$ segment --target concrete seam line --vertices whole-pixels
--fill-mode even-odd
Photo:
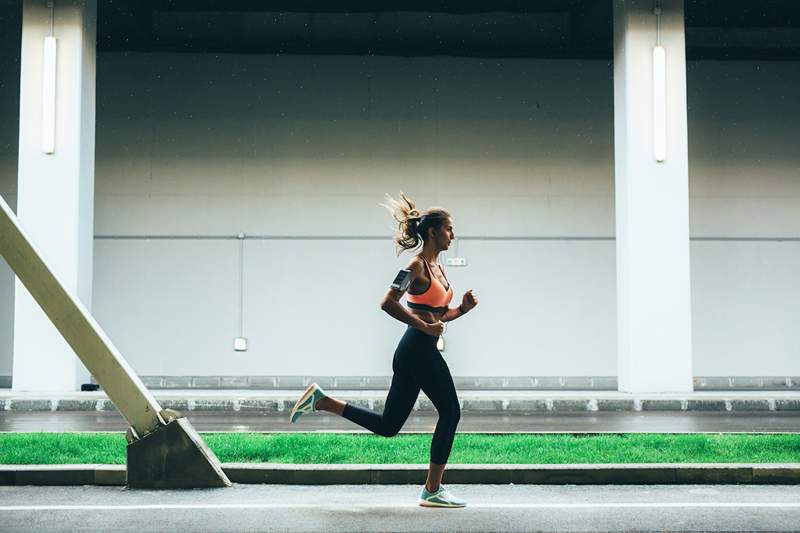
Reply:
[[[0,506],[0,511],[39,511],[106,510],[118,511],[131,510],[234,509],[343,509],[385,507],[396,508],[418,508],[417,504],[404,503],[400,504],[383,503],[365,504],[336,504],[248,503],[233,503],[229,504],[142,504],[120,505],[56,505]],[[515,503],[469,504],[469,508],[515,508],[550,509],[565,508],[569,509],[620,508],[740,508],[800,508],[800,502],[633,502],[598,502],[596,503]]]
[[[653,475],[658,475],[661,482],[672,484],[691,484],[700,481],[711,484],[724,484],[734,482],[744,484],[772,484],[797,483],[800,478],[800,464],[689,464],[683,465],[654,463],[646,465],[609,464],[605,465],[495,465],[486,464],[451,465],[450,473],[460,479],[454,483],[472,484],[497,483],[506,484],[513,473],[520,475],[512,477],[517,484],[625,484],[654,481]],[[357,484],[392,484],[413,482],[409,475],[424,475],[425,465],[376,465],[372,464],[338,465],[278,464],[268,466],[256,464],[230,463],[222,466],[232,481],[244,484],[262,483],[279,484],[352,484],[356,473],[366,473],[368,477],[358,476]],[[0,467],[0,485],[125,485],[125,465],[6,465]],[[282,472],[293,474],[288,477],[277,475]],[[685,476],[675,475],[681,473],[689,474]],[[88,477],[94,481],[87,484]],[[253,477],[259,473],[267,475]]]

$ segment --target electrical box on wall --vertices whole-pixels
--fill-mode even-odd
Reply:
[[[446,266],[462,267],[467,265],[466,257],[448,257],[446,260]]]
[[[247,338],[241,337],[239,337],[234,339],[234,343],[233,347],[235,351],[246,351],[247,349]]]

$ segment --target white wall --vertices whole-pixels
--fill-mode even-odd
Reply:
[[[407,259],[394,256],[391,219],[378,205],[384,193],[405,190],[423,206],[441,204],[454,212],[456,234],[477,238],[459,243],[470,266],[447,271],[459,291],[473,287],[482,299],[478,312],[450,327],[447,356],[455,375],[615,375],[614,253],[612,240],[537,240],[541,237],[610,237],[613,233],[611,68],[608,62],[513,60],[102,54],[98,60],[98,100],[96,314],[137,371],[146,375],[280,374],[389,375],[391,355],[404,326],[381,313],[377,304],[392,276]],[[238,242],[185,240],[147,241],[105,239],[101,236],[162,235],[233,235],[239,232],[287,238],[246,241],[244,318],[250,351],[232,353],[232,339],[236,335]],[[334,236],[340,239],[296,240],[298,236]]]
[[[690,63],[688,74],[691,233],[694,239],[720,237],[727,240],[697,240],[692,243],[693,340],[695,375],[800,375],[800,330],[797,326],[800,309],[800,157],[797,147],[796,123],[800,122],[800,107],[796,95],[800,77],[800,62],[710,62]]]
[[[403,328],[377,310],[377,299],[399,264],[388,241],[362,239],[390,234],[389,219],[377,205],[383,194],[403,188],[425,204],[444,204],[454,212],[457,233],[474,237],[614,236],[610,65],[604,62],[512,60],[101,54],[98,58],[98,103],[96,233],[100,235],[317,235],[351,237],[344,240],[248,240],[246,244],[244,328],[252,349],[239,355],[230,349],[237,331],[238,241],[97,239],[94,309],[113,339],[141,374],[311,374],[334,369],[337,375],[389,374],[392,349]],[[691,232],[694,238],[722,237],[730,239],[692,242],[694,375],[800,375],[798,316],[798,241],[743,241],[747,238],[800,237],[800,161],[792,129],[800,113],[792,98],[800,79],[800,64],[791,62],[701,62],[688,63]],[[475,315],[451,325],[446,357],[457,375],[615,375],[613,240],[477,240],[458,244],[470,266],[447,271],[458,291],[472,286],[483,300]],[[0,190],[16,198],[16,121],[0,121]],[[10,316],[0,303],[0,375],[10,373]],[[11,302],[10,272],[3,281],[0,264],[0,302]],[[321,281],[325,268],[335,273],[336,285],[327,289]],[[300,356],[328,352],[312,366]]]

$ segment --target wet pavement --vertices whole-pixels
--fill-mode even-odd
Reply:
[[[750,413],[710,412],[627,412],[609,412],[484,414],[464,413],[459,424],[459,433],[546,433],[550,432],[587,433],[670,433],[717,432],[800,433],[800,412],[754,412]],[[332,415],[318,413],[306,415],[296,424],[288,424],[288,413],[193,411],[185,414],[198,431],[245,432],[292,432],[299,431],[366,432],[362,428],[345,419]],[[0,412],[0,432],[68,432],[124,431],[128,426],[117,412],[7,412]],[[438,419],[435,412],[413,412],[401,432],[432,432]]]
[[[342,485],[314,486],[237,485],[223,489],[167,490],[134,490],[117,487],[0,487],[0,528],[5,531],[58,532],[92,531],[171,532],[177,531],[210,532],[260,531],[305,533],[372,532],[488,532],[509,533],[539,531],[622,532],[635,531],[695,532],[700,531],[796,531],[800,518],[800,487],[792,486],[689,485],[685,486],[624,486],[448,485],[448,489],[469,503],[462,509],[425,508],[417,505],[418,485],[377,486]]]

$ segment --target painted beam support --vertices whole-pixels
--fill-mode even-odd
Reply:
[[[92,301],[94,214],[96,26],[97,13],[96,0],[58,0],[50,6],[43,0],[23,0],[22,5],[22,34],[21,38],[17,215],[61,281],[90,310]],[[12,389],[19,391],[74,391],[90,380],[88,374],[23,285],[15,283]]]
[[[692,390],[692,362],[689,234],[688,156],[685,41],[683,0],[614,0],[614,107],[618,351],[618,381],[620,390],[626,392],[686,392]],[[654,11],[654,5],[661,8],[659,17]]]
[[[126,420],[140,437],[149,434],[165,422],[160,417],[161,407],[127,363],[81,302],[68,291],[24,232],[13,212],[4,199],[0,197],[0,252],[16,275],[75,353],[96,378]]]
[[[0,253],[61,335],[95,377],[130,426],[128,452],[128,478],[130,486],[141,488],[225,487],[231,485],[218,460],[186,418],[178,417],[168,410],[163,410],[80,301],[68,291],[25,233],[15,215],[4,199],[0,196]]]

